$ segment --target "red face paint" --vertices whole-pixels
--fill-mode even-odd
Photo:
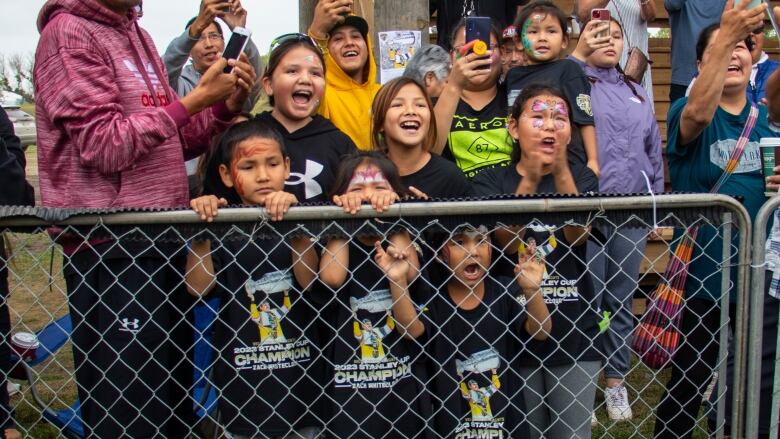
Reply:
[[[273,140],[261,138],[251,138],[242,141],[235,147],[230,167],[231,177],[235,189],[241,197],[245,197],[245,186],[244,177],[237,166],[242,160],[250,158],[256,155],[267,155],[269,151],[275,148],[280,152],[281,149],[279,144]]]

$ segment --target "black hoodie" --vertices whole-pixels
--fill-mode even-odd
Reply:
[[[284,139],[286,148],[290,156],[291,168],[291,174],[285,186],[285,190],[295,195],[301,203],[329,201],[327,195],[334,184],[339,165],[344,156],[355,153],[357,149],[352,140],[327,119],[319,115],[315,115],[310,123],[295,132],[291,133],[267,111],[255,117],[271,124],[277,129]]]

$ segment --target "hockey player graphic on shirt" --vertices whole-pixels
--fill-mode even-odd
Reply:
[[[355,318],[354,325],[354,337],[359,340],[361,361],[367,363],[384,361],[386,357],[386,352],[382,341],[384,337],[391,333],[395,326],[392,316],[388,314],[385,326],[378,328],[374,327],[369,319],[363,319],[360,323]]]
[[[460,389],[463,397],[468,400],[473,421],[493,421],[493,415],[490,406],[490,397],[499,391],[500,383],[496,369],[492,369],[491,385],[484,387],[479,387],[478,382],[472,379],[466,383],[461,375]]]
[[[488,349],[473,354],[466,360],[462,361],[456,360],[456,371],[460,379],[460,390],[462,397],[468,401],[472,421],[482,421],[487,422],[495,420],[490,405],[490,398],[498,392],[501,386],[498,374],[498,368],[500,364],[500,358],[498,352],[493,349]],[[490,384],[481,388],[476,379],[472,378],[465,380],[464,373],[468,372],[472,374],[482,374],[488,371],[491,371],[491,377]]]
[[[285,343],[287,340],[284,335],[282,329],[281,322],[292,306],[289,294],[289,280],[272,273],[255,282],[249,280],[245,286],[247,294],[250,300],[250,317],[253,322],[257,324],[259,332],[261,344],[268,344]],[[258,305],[255,300],[255,291],[259,290],[264,292],[268,295],[278,292],[280,288],[283,294],[283,306],[279,308],[273,308],[272,304],[268,298],[264,300]]]
[[[370,292],[365,296],[359,299],[351,296],[350,303],[353,314],[353,327],[354,337],[359,341],[360,358],[362,362],[371,363],[381,362],[385,360],[388,354],[382,340],[395,329],[395,323],[390,312],[392,301],[389,290],[376,290]],[[359,319],[357,313],[360,309],[372,313],[386,313],[385,325],[377,328],[369,318]]]

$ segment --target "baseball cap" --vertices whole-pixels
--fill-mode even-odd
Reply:
[[[345,26],[352,26],[356,28],[366,40],[369,30],[368,22],[362,17],[352,14],[346,16],[344,21],[338,24],[331,29],[331,32],[340,27]]]
[[[510,25],[504,29],[502,33],[502,38],[503,40],[514,39],[517,35],[517,29],[514,25]]]

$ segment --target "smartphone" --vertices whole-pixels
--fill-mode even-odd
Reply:
[[[780,28],[776,19],[773,12],[773,7],[770,1],[771,0],[764,0],[768,7],[767,12],[774,30],[777,36],[780,37]]]
[[[611,12],[607,9],[600,8],[596,8],[591,11],[591,20],[605,22],[610,22],[611,18]],[[597,37],[607,37],[610,35],[609,28],[597,34]]]
[[[734,0],[734,5],[735,7],[740,4],[744,1],[749,1],[749,3],[747,7],[747,9],[751,9],[756,7],[760,5],[762,0]],[[769,4],[768,0],[766,4]],[[770,9],[771,11],[771,7],[770,5]]]
[[[465,42],[468,43],[475,40],[481,40],[490,48],[492,21],[490,17],[467,16],[465,19]],[[490,66],[483,66],[479,69],[490,69]]]
[[[248,42],[252,32],[242,27],[234,27],[231,37],[223,52],[223,58],[230,60],[231,59],[238,59],[240,55],[244,50]],[[233,67],[231,66],[226,66],[223,73],[232,73]]]

